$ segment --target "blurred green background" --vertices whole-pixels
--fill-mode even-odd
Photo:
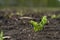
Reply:
[[[0,0],[0,7],[9,7],[7,6],[12,7],[12,6],[15,7],[13,6],[17,7],[15,6],[24,7],[60,7],[60,0]]]

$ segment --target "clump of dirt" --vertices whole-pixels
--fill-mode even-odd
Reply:
[[[0,30],[3,30],[4,34],[4,38],[5,36],[9,36],[11,38],[6,38],[3,40],[60,40],[60,18],[56,19],[51,19],[50,16],[53,15],[54,12],[54,14],[60,13],[59,9],[58,11],[47,12],[49,11],[45,12],[35,12],[37,13],[33,12],[32,13],[29,9],[29,12],[24,12],[26,13],[22,16],[17,15],[13,15],[11,18],[4,16],[6,13],[5,12],[7,11],[0,11],[0,13],[1,15],[2,13],[2,17],[0,14],[0,25]],[[43,16],[46,15],[49,21],[49,23],[44,26],[44,30],[36,32],[34,32],[33,27],[29,22],[31,20],[33,20],[39,22],[40,21],[42,16]],[[8,10],[7,15],[8,13],[12,13],[9,11]],[[59,14],[59,15],[60,15],[60,14]]]

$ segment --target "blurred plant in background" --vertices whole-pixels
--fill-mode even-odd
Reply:
[[[26,7],[59,7],[60,5],[60,0],[0,0],[0,6],[13,6]]]

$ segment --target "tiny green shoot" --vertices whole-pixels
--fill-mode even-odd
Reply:
[[[0,34],[0,40],[4,40],[3,35],[3,31],[1,31]]]
[[[39,30],[38,23],[32,20],[29,22],[34,26],[34,30],[35,32]]]
[[[53,18],[51,19],[60,18],[60,15],[55,15],[55,14],[50,17]]]
[[[52,19],[57,18],[57,16],[55,14],[51,16]]]
[[[45,27],[44,26],[48,21],[46,16],[43,16],[43,17],[40,23],[39,24],[40,28],[39,26],[39,30],[41,30]]]
[[[34,30],[35,32],[43,30],[44,26],[47,22],[47,17],[45,16],[43,16],[41,22],[39,22],[39,23],[32,20],[29,22],[34,26]]]

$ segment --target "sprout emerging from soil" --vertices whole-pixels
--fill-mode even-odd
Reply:
[[[1,31],[0,34],[0,40],[4,40],[3,35],[3,31]]]
[[[53,18],[51,19],[60,18],[60,15],[55,15],[55,14],[50,17]]]
[[[34,30],[35,32],[43,30],[44,26],[47,22],[47,17],[45,16],[44,15],[42,19],[40,23],[39,21],[39,23],[32,20],[29,22],[34,26]]]
[[[52,19],[57,18],[56,15],[52,15],[51,17]]]

